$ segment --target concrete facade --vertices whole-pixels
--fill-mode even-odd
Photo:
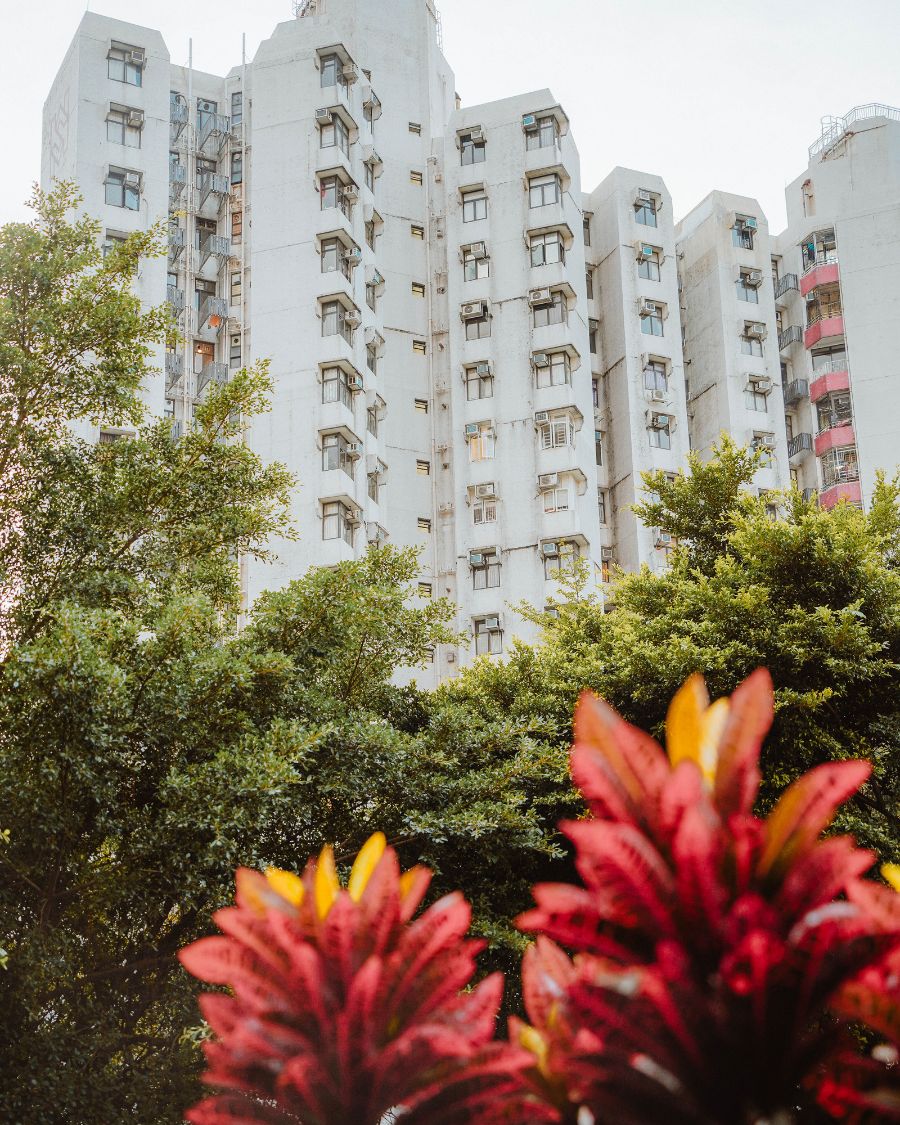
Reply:
[[[618,567],[664,569],[672,544],[632,513],[646,469],[680,470],[689,446],[706,453],[723,430],[771,449],[756,487],[819,487],[817,438],[787,441],[811,430],[812,365],[823,346],[784,339],[809,288],[833,298],[830,257],[790,290],[783,279],[790,270],[799,275],[802,240],[829,226],[838,235],[845,330],[853,350],[853,425],[863,472],[863,503],[876,468],[896,462],[896,423],[876,403],[897,392],[885,369],[888,294],[900,291],[899,122],[840,142],[860,155],[852,181],[835,145],[789,190],[790,230],[773,240],[756,200],[715,192],[676,227],[670,197],[660,176],[616,167],[593,192],[581,185],[579,157],[565,112],[546,88],[480,106],[460,107],[431,0],[390,0],[390,18],[370,0],[309,0],[243,63],[221,77],[174,65],[159,32],[88,13],[83,18],[45,105],[42,180],[74,178],[109,240],[160,220],[169,224],[169,260],[148,262],[136,284],[147,304],[173,303],[183,338],[146,389],[148,405],[183,430],[208,388],[255,359],[268,358],[274,383],[272,410],[254,421],[247,438],[263,459],[283,461],[298,479],[292,505],[301,540],[274,544],[279,560],[244,571],[247,601],[319,565],[357,557],[373,542],[420,547],[419,597],[450,596],[472,643],[438,652],[420,682],[434,683],[479,653],[502,654],[513,638],[534,633],[511,607],[523,600],[540,607],[555,593],[558,568],[575,555],[585,558],[600,592]]]

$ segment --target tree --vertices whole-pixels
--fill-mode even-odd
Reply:
[[[461,701],[486,713],[499,707],[512,719],[538,718],[552,727],[554,743],[569,737],[569,715],[580,690],[587,687],[608,698],[629,720],[655,732],[661,731],[667,700],[691,672],[702,671],[716,696],[727,694],[758,665],[769,667],[776,686],[776,720],[762,759],[761,807],[766,808],[800,772],[820,762],[862,756],[873,762],[874,776],[839,816],[838,824],[888,859],[900,853],[897,795],[900,778],[898,685],[900,662],[900,574],[896,564],[898,483],[881,482],[869,515],[845,503],[828,512],[793,492],[760,500],[741,492],[736,481],[749,481],[756,462],[727,443],[697,477],[683,474],[670,484],[661,473],[648,474],[644,483],[658,498],[637,506],[643,519],[689,541],[678,545],[667,573],[656,575],[648,570],[620,577],[614,588],[614,612],[605,612],[582,569],[569,576],[555,607],[557,616],[529,611],[544,630],[538,645],[517,645],[507,666],[475,665],[450,691]],[[765,504],[781,500],[781,517],[773,521]]]

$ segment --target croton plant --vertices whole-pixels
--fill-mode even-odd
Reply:
[[[465,938],[471,915],[462,895],[447,895],[420,912],[431,874],[420,866],[401,874],[397,854],[378,833],[364,845],[343,888],[329,847],[303,873],[238,871],[236,905],[214,915],[223,936],[205,938],[182,951],[180,960],[195,977],[230,990],[201,996],[201,1008],[214,1036],[206,1045],[208,1083],[219,1091],[186,1113],[195,1125],[388,1125],[654,1123],[670,1125],[781,1125],[796,1121],[900,1122],[900,870],[882,867],[884,882],[870,876],[875,857],[844,836],[823,836],[837,807],[864,783],[870,766],[854,761],[822,764],[792,784],[765,820],[754,815],[761,744],[774,716],[771,678],[760,669],[731,695],[710,705],[701,677],[691,677],[670,704],[665,749],[587,692],[577,707],[570,771],[589,808],[584,819],[560,825],[573,846],[581,884],[543,884],[534,889],[535,906],[517,921],[535,940],[523,959],[523,992],[528,1022],[511,1019],[506,1040],[495,1037],[503,981],[495,974],[473,985],[480,942]]]

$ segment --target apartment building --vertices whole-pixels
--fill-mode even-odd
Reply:
[[[144,391],[151,410],[170,416],[176,441],[209,389],[257,358],[268,358],[274,383],[272,410],[253,421],[246,438],[263,458],[282,460],[299,479],[292,503],[300,541],[275,543],[277,562],[244,567],[246,600],[318,566],[360,556],[371,542],[421,548],[417,596],[453,598],[470,643],[441,649],[420,682],[435,683],[478,654],[503,655],[514,637],[533,635],[513,606],[549,604],[563,566],[583,557],[601,594],[617,568],[665,568],[672,543],[632,514],[644,470],[679,471],[689,444],[707,451],[722,430],[766,446],[772,457],[755,482],[760,489],[825,486],[825,464],[851,462],[815,437],[802,453],[819,398],[848,393],[849,372],[813,366],[837,363],[830,230],[842,243],[840,284],[847,333],[853,335],[853,442],[868,442],[871,469],[896,457],[873,409],[880,378],[869,341],[875,282],[898,289],[896,256],[870,257],[876,227],[886,238],[898,212],[840,172],[840,143],[816,155],[816,170],[799,180],[789,231],[775,241],[755,200],[713,193],[676,228],[666,184],[653,173],[616,168],[591,192],[580,183],[579,156],[564,109],[546,88],[480,106],[461,107],[440,43],[440,21],[431,0],[390,0],[390,14],[370,0],[305,0],[256,52],[222,77],[174,64],[158,31],[86,12],[45,105],[42,180],[75,179],[109,243],[160,220],[168,224],[168,259],[147,263],[136,283],[145,303],[170,302],[182,335]],[[791,327],[813,291],[820,310],[816,341],[794,340]],[[874,135],[866,167],[876,179],[888,170],[889,152]],[[799,258],[811,238],[824,260],[807,271]],[[864,502],[871,474],[855,492],[838,481],[848,498]],[[844,242],[860,246],[856,257],[844,257]],[[828,376],[821,395],[812,370]],[[844,402],[826,399],[840,417]]]

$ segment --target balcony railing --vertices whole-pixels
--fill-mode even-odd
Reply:
[[[841,302],[835,302],[825,305],[811,305],[807,306],[806,327],[808,328],[819,322],[819,321],[842,317],[843,313]]]
[[[165,357],[165,382],[167,394],[171,394],[172,391],[181,379],[183,375],[183,356],[177,353],[167,353]]]
[[[171,142],[176,142],[188,123],[188,109],[186,104],[174,102],[170,104],[170,138]]]
[[[829,250],[818,250],[814,259],[804,260],[803,269],[803,276],[824,265],[837,264],[839,261],[837,251],[833,249]]]
[[[201,329],[208,327],[214,328],[217,332],[221,331],[228,314],[228,304],[224,297],[209,295],[204,300],[200,308],[199,323]]]
[[[778,343],[779,351],[783,351],[791,345],[795,343],[801,343],[803,339],[803,331],[798,325],[792,325],[781,332],[778,336]]]
[[[791,290],[799,290],[799,285],[798,276],[794,273],[789,273],[780,277],[775,287],[775,298],[778,299]]]
[[[170,201],[173,202],[177,200],[183,192],[186,182],[186,166],[180,163],[170,162],[169,167],[169,193]]]
[[[826,489],[838,484],[848,483],[859,480],[859,469],[857,465],[850,465],[840,467],[830,471],[826,469],[823,473],[823,484]]]
[[[216,113],[207,113],[204,118],[203,122],[199,129],[198,150],[202,152],[220,152],[227,140],[230,132],[230,120],[228,116]]]
[[[175,310],[176,314],[180,314],[183,310],[185,306],[185,296],[183,290],[173,285],[167,285],[167,302]]]
[[[791,406],[809,396],[809,382],[805,379],[795,379],[786,385],[784,392],[784,402],[786,406]]]
[[[227,258],[230,254],[230,240],[226,237],[213,234],[209,234],[204,239],[201,245],[200,254],[200,262],[199,267],[201,271],[209,259],[214,256],[220,259]]]
[[[200,196],[199,207],[203,207],[210,195],[218,196],[218,207],[230,192],[230,182],[228,176],[207,172],[200,177]]]
[[[170,263],[174,262],[184,250],[185,246],[185,232],[184,228],[170,228],[168,236],[168,259]]]
[[[813,437],[811,433],[805,432],[794,435],[788,442],[788,454],[789,458],[793,458],[805,452],[811,451],[813,447]]]
[[[221,362],[211,362],[206,364],[196,378],[196,392],[199,397],[212,382],[218,385],[225,385],[229,378],[229,369],[228,364]]]

